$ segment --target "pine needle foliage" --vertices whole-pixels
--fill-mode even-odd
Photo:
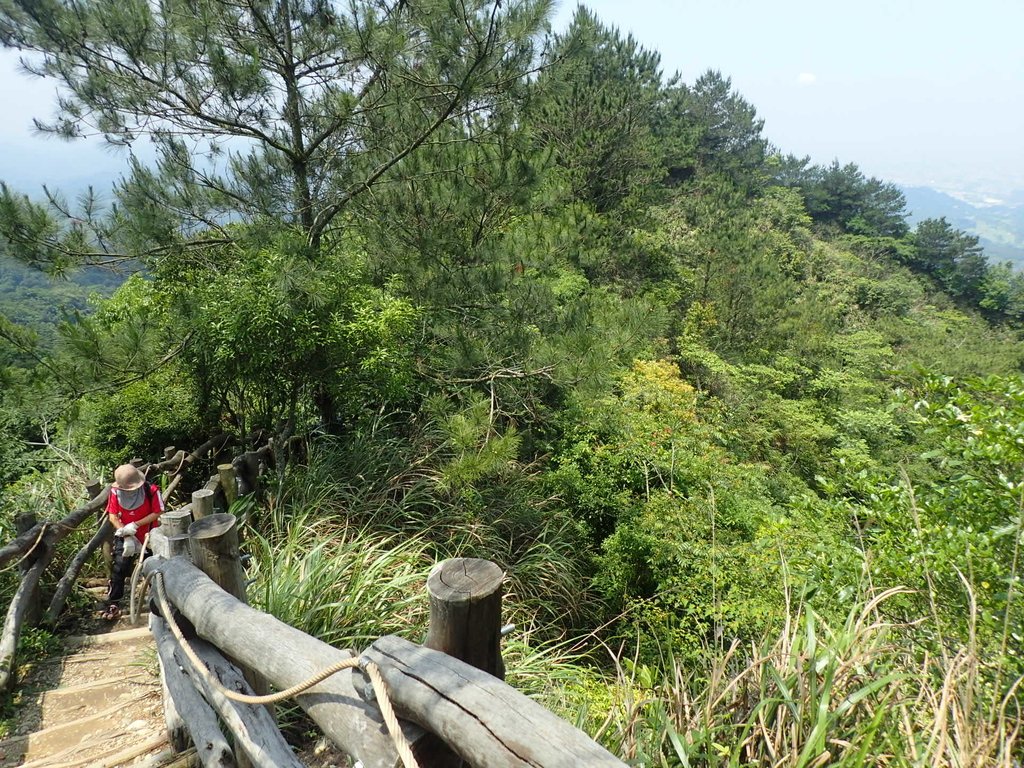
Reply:
[[[26,261],[58,270],[76,262],[108,263],[144,255],[157,260],[180,250],[233,242],[232,222],[271,222],[300,228],[314,258],[323,239],[343,223],[338,215],[416,152],[429,147],[442,127],[482,119],[501,110],[505,95],[533,66],[534,38],[551,6],[546,0],[399,3],[379,0],[340,3],[317,0],[258,0],[240,5],[219,0],[176,0],[155,5],[144,0],[90,0],[72,3],[5,0],[0,6],[0,44],[22,51],[24,70],[62,86],[53,120],[37,120],[36,129],[67,139],[98,135],[114,146],[131,147],[144,136],[155,142],[157,161],[149,167],[132,155],[128,176],[117,186],[115,204],[99,212],[93,194],[76,209],[53,194],[45,204],[0,186],[0,242],[13,243]]]

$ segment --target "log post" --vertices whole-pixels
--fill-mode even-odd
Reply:
[[[260,464],[259,453],[255,451],[248,451],[232,460],[232,465],[235,469],[238,483],[238,493],[242,496],[259,492],[259,472]]]
[[[231,701],[204,677],[201,670],[196,670],[192,682],[218,714],[230,732],[235,745],[235,756],[240,768],[247,762],[255,768],[304,768],[304,764],[298,761],[277,726],[269,709],[265,707]],[[204,664],[208,673],[227,689],[251,695],[252,691],[240,671],[232,664],[213,646],[198,639],[191,642],[193,650]],[[186,670],[195,670],[190,659]]]
[[[239,534],[236,516],[220,512],[192,523],[189,527],[190,549],[193,563],[228,594],[247,604],[245,576],[239,554]],[[242,667],[243,673],[256,692],[263,695],[269,691],[269,686],[256,669]],[[236,755],[241,766],[243,757]]]
[[[475,558],[458,558],[444,561],[434,566],[427,581],[430,604],[430,621],[425,646],[461,660],[500,679],[504,679],[504,666],[500,651],[502,587],[504,573],[497,565],[489,561]]]
[[[211,476],[202,489],[213,492],[213,513],[225,512],[228,511],[225,494],[221,483],[219,475],[216,474]]]
[[[164,717],[168,740],[175,753],[180,754],[191,748],[192,742],[188,727],[179,709],[179,705],[171,694],[168,682],[169,671],[165,667],[164,657],[160,651],[158,639],[161,633],[168,631],[162,628],[163,619],[151,611],[149,618],[149,630],[157,638],[158,648],[158,664],[161,683]]]
[[[224,590],[241,601],[247,603],[244,574],[239,555],[239,539],[237,521],[234,515],[219,513],[194,521],[188,529],[192,562]]]
[[[236,501],[238,494],[235,469],[233,465],[229,463],[217,465],[217,469],[221,486],[223,490],[228,508]]]
[[[168,546],[168,559],[180,556],[190,559],[191,555],[190,544],[191,538],[188,533],[174,535],[167,538]]]
[[[176,453],[178,451],[174,445],[165,447],[163,456],[165,461],[169,461]]]
[[[193,492],[191,508],[193,517],[196,521],[208,517],[213,514],[214,502],[214,491],[205,488]]]
[[[38,519],[35,513],[31,512],[27,512],[16,516],[14,521],[16,534],[18,537],[26,533],[32,529],[37,523]],[[19,570],[22,574],[29,569],[34,561],[34,557],[23,559],[19,566]]]
[[[177,717],[167,719],[168,737],[175,746],[182,741],[181,727],[187,728],[187,735],[195,746],[201,765],[205,768],[222,768],[235,766],[235,761],[231,748],[219,728],[216,714],[195,688],[186,672],[186,655],[178,648],[173,636],[163,620],[151,614],[150,627],[156,642],[162,680]]]
[[[179,534],[188,533],[189,527],[192,522],[192,512],[190,508],[186,507],[181,509],[164,512],[160,517],[160,527],[165,536],[169,538]]]
[[[163,513],[160,517],[160,525],[149,532],[149,545],[152,551],[156,555],[168,558],[172,557],[176,554],[184,554],[188,556],[189,548],[188,543],[188,528],[192,521],[190,507],[186,507]],[[185,538],[186,544],[183,550],[179,541],[177,551],[171,551],[170,540]]]
[[[165,727],[169,743],[174,754],[181,754],[189,750],[192,744],[187,726],[177,709],[177,706],[167,686],[166,677],[162,663],[160,666],[161,687]]]
[[[101,549],[105,572],[108,579],[112,577],[113,561],[113,528],[108,526],[109,530],[105,531],[98,545]],[[86,487],[87,498],[91,501],[97,498],[103,490],[102,480],[97,478],[89,482]],[[97,511],[97,521],[101,528],[107,521],[107,514],[104,506]]]

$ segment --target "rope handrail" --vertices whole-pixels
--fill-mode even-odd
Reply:
[[[225,687],[210,672],[192,648],[173,617],[173,610],[165,590],[162,575],[158,570],[154,575],[157,597],[163,617],[195,669],[209,685],[227,698],[240,703],[259,705],[276,703],[296,696],[335,674],[346,669],[361,668],[369,677],[386,726],[405,768],[420,768],[410,745],[400,726],[378,666],[372,661],[363,661],[357,657],[338,662],[316,673],[308,679],[275,694],[261,695],[243,694]]]

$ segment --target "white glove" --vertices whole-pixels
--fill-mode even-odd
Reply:
[[[138,529],[138,525],[134,522],[130,522],[117,531],[117,535],[124,537],[134,537]]]
[[[123,557],[128,558],[133,557],[139,552],[140,546],[137,540],[134,536],[128,536],[124,538],[123,553]]]

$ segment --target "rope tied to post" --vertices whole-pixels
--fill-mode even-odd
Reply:
[[[198,673],[203,676],[204,680],[227,698],[240,703],[260,705],[276,703],[296,696],[342,670],[360,667],[370,679],[376,700],[388,731],[405,768],[420,768],[408,740],[401,729],[387,690],[386,684],[377,665],[369,660],[363,661],[357,657],[338,662],[318,672],[306,680],[274,694],[262,695],[243,694],[225,687],[210,672],[192,648],[173,617],[173,609],[165,591],[162,572],[156,571],[153,575],[157,597],[163,616],[175,637]]]

